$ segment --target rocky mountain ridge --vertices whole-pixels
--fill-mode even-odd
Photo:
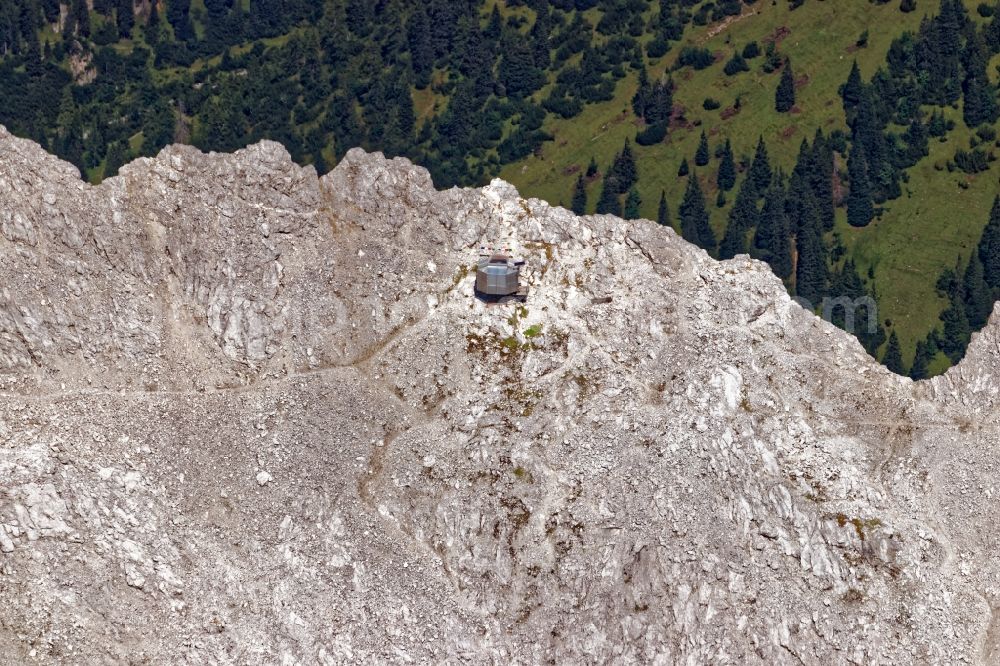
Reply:
[[[964,362],[941,377],[920,384],[893,375],[866,356],[855,339],[798,307],[764,265],[744,257],[721,263],[651,222],[577,216],[519,194],[500,180],[480,190],[435,191],[427,173],[407,162],[353,151],[326,177],[295,165],[281,146],[266,142],[226,156],[173,146],[95,187],[35,145],[1,132],[0,154],[0,652],[20,663],[823,663],[990,663],[997,658],[996,469],[1000,318],[978,334]],[[524,307],[475,301],[471,266],[481,244],[508,244],[527,259],[531,293]]]

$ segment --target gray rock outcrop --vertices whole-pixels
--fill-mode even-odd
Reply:
[[[323,179],[268,142],[225,156],[173,146],[95,187],[83,183],[73,168],[3,131],[0,148],[0,652],[11,663],[75,664],[606,663],[994,663],[1000,656],[1000,629],[993,614],[1000,588],[997,449],[1000,313],[974,339],[967,358],[944,376],[918,384],[891,374],[866,355],[856,340],[797,306],[765,265],[743,257],[721,263],[652,222],[583,217],[522,197],[501,180],[479,190],[435,191],[427,172],[406,162],[353,151]],[[473,263],[482,244],[511,246],[526,258],[531,293],[525,305],[485,305],[473,298]]]

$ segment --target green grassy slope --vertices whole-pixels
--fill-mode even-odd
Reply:
[[[938,2],[918,1],[918,11],[903,15],[896,1],[877,6],[865,0],[811,1],[792,11],[786,2],[758,2],[727,23],[689,29],[685,42],[705,46],[717,54],[717,63],[701,72],[685,68],[673,74],[676,86],[675,104],[684,105],[691,128],[675,128],[661,145],[637,148],[643,215],[654,218],[661,189],[666,191],[673,213],[682,196],[685,179],[676,176],[682,158],[691,161],[702,129],[709,135],[711,148],[730,137],[737,157],[751,155],[760,134],[769,146],[772,164],[791,170],[802,138],[811,138],[816,129],[846,129],[838,91],[856,58],[866,80],[884,61],[890,42],[906,29],[916,29],[924,13],[935,13]],[[933,328],[944,305],[933,286],[941,269],[954,266],[959,256],[967,256],[985,224],[996,187],[996,168],[974,177],[937,169],[960,148],[967,148],[970,134],[962,124],[959,110],[950,111],[960,124],[944,144],[932,139],[931,154],[912,170],[903,198],[890,202],[882,218],[863,230],[852,229],[841,221],[837,230],[863,274],[874,265],[882,318],[891,320],[903,344],[904,357],[909,363],[916,342]],[[579,117],[548,121],[546,129],[556,137],[537,154],[505,168],[501,175],[525,194],[568,205],[577,171],[596,156],[602,169],[627,138],[633,139],[638,128],[629,104],[637,86],[634,74],[619,83],[614,101],[587,107]],[[751,40],[762,42],[778,35],[779,52],[790,57],[798,83],[796,111],[784,115],[774,111],[774,93],[780,73],[762,73],[763,57],[748,61],[752,71],[728,78],[722,71],[727,58]],[[729,193],[729,203],[722,209],[715,208],[715,158],[698,171],[712,209],[713,225],[721,232],[735,192]],[[672,64],[681,46],[676,44],[669,54],[651,64],[650,73],[654,79]],[[740,97],[741,112],[725,120],[722,112]],[[719,100],[722,108],[708,112],[701,107],[706,96]],[[598,181],[590,186],[590,206],[595,203],[601,186]],[[854,45],[865,30],[870,34],[865,49]],[[973,17],[977,3],[966,1]]]

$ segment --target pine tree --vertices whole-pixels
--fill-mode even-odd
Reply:
[[[709,148],[706,133],[702,131],[694,160],[696,166],[706,166],[709,162],[710,157],[709,152]]]
[[[991,289],[1000,289],[1000,196],[996,196],[994,200],[989,219],[980,239],[978,247],[978,255],[983,267],[984,280]]]
[[[687,159],[683,158],[678,170],[678,177],[684,177],[688,175],[690,171],[689,165]]]
[[[587,198],[586,182],[583,175],[579,175],[576,182],[572,199],[571,208],[574,213],[578,215],[582,215],[586,214]]]
[[[748,178],[756,187],[758,192],[764,192],[768,187],[772,178],[772,174],[767,151],[762,135],[758,142],[753,160],[749,169]]]
[[[732,189],[735,184],[736,178],[736,169],[730,140],[727,138],[723,151],[717,176],[717,185],[721,191],[728,191]]]
[[[871,188],[868,176],[868,169],[861,145],[855,142],[848,157],[849,191],[847,199],[847,220],[850,225],[856,227],[863,227],[868,225],[874,217],[874,209],[872,201]]]
[[[658,208],[657,217],[657,223],[662,226],[670,226],[671,222],[668,203],[667,200],[665,190],[661,190],[661,196]]]
[[[892,331],[882,360],[883,365],[892,372],[899,375],[905,375],[902,358],[901,349],[898,337],[895,331]]]
[[[678,211],[682,237],[691,242],[713,253],[717,243],[714,233],[709,224],[709,215],[706,208],[704,196],[696,173],[692,173],[689,179],[684,197]]]
[[[795,105],[795,82],[790,60],[786,58],[779,83],[775,95],[775,110],[780,113],[785,113],[791,110]]]
[[[632,220],[639,219],[641,216],[640,207],[641,209],[641,199],[635,187],[632,187],[628,192],[626,199],[623,217],[627,220]]]

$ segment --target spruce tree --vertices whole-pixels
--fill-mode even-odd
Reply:
[[[822,229],[814,208],[810,208],[808,214],[801,224],[796,235],[797,258],[796,267],[796,294],[805,299],[817,307],[826,291],[828,273],[826,251],[822,237]]]
[[[590,163],[588,165],[586,172],[586,177],[591,178],[595,176],[598,172],[598,166],[595,158],[591,157]]]
[[[940,340],[940,350],[946,354],[953,363],[961,359],[969,342],[971,335],[971,328],[966,308],[965,279],[952,269],[943,271],[936,284],[937,291],[949,299],[949,306],[940,314],[940,318],[943,323],[942,334]]]
[[[641,216],[640,207],[641,209],[641,199],[635,187],[632,187],[628,192],[625,203],[623,218],[627,220],[632,220],[639,219]]]
[[[833,279],[833,283],[829,294],[836,298],[845,297],[852,300],[855,300],[865,295],[865,287],[858,273],[853,259],[847,259],[841,269]],[[839,326],[842,324],[835,322]]]
[[[409,18],[406,25],[408,49],[410,54],[410,64],[414,77],[414,83],[418,89],[425,89],[430,83],[434,64],[435,56],[431,33],[430,23],[427,12],[419,5]]]
[[[168,0],[166,3],[166,16],[173,29],[175,38],[179,41],[188,41],[194,38],[195,34],[193,25],[190,16],[190,0]]]
[[[160,16],[159,4],[152,4],[148,17],[146,25],[143,30],[145,39],[151,46],[155,46],[161,41],[163,29],[161,25]]]
[[[821,130],[817,129],[812,146],[807,176],[812,187],[821,221],[825,230],[831,230],[834,225],[836,213],[836,206],[833,187],[834,163],[833,149]]]
[[[730,140],[727,138],[723,151],[717,176],[717,185],[721,191],[728,191],[732,189],[735,184],[736,178],[736,170],[733,153]]]
[[[91,28],[89,10],[86,0],[73,0],[70,2],[63,2],[68,6],[68,10],[64,20],[63,29],[63,39],[67,42],[75,35],[83,37],[89,37]]]
[[[115,15],[117,27],[120,36],[124,38],[131,38],[135,18],[132,0],[118,0]]]
[[[772,174],[766,147],[762,136],[760,136],[756,149],[755,154],[748,172],[748,178],[754,185],[758,192],[764,192],[770,184],[772,178]]]
[[[709,148],[706,133],[702,131],[694,160],[696,166],[706,166],[709,162],[710,157],[709,152]]]
[[[709,223],[709,215],[707,210],[703,193],[696,173],[692,173],[688,181],[687,187],[681,204],[678,210],[682,237],[714,254],[717,242]]]
[[[994,199],[988,222],[981,236],[978,247],[978,255],[983,267],[984,280],[991,289],[1000,289],[1000,195]]]
[[[637,90],[632,99],[632,105],[633,111],[636,117],[645,119],[646,109],[651,93],[651,87],[646,66],[644,65],[639,70]]]
[[[543,70],[547,69],[552,65],[551,48],[551,38],[554,30],[552,13],[550,9],[542,8],[538,11],[536,20],[529,34],[529,38],[537,67]]]
[[[690,170],[688,162],[686,158],[683,158],[678,170],[678,177],[684,177],[689,175]]]
[[[849,191],[847,199],[847,220],[850,225],[856,227],[863,227],[868,225],[874,217],[874,209],[872,201],[871,188],[868,176],[868,169],[861,145],[855,142],[848,157]]]
[[[800,144],[800,148],[791,179],[789,196],[793,202],[798,201],[808,193],[812,198],[811,203],[815,203],[815,194],[812,181],[814,168],[812,151],[807,141],[803,140]],[[800,216],[797,210],[792,209],[790,212],[793,219],[798,223]]]
[[[546,80],[545,73],[535,62],[535,56],[528,44],[521,40],[510,40],[504,50],[497,69],[498,73],[497,80],[502,86],[507,96],[516,99],[520,99],[532,94],[545,84]]]
[[[988,24],[983,27],[983,33],[984,40],[991,54],[995,54],[1000,53],[1000,12],[995,11]]]
[[[943,106],[957,102],[961,95],[961,52],[962,34],[968,21],[968,17],[961,0],[942,0],[938,15],[932,19],[921,24],[918,39],[924,44],[927,51],[923,67],[925,102]]]
[[[865,86],[862,80],[859,68],[856,59],[853,64],[847,81],[841,89],[841,94],[843,106],[848,122],[849,126],[853,124],[854,112],[860,103],[865,92]]]
[[[596,205],[595,212],[598,214],[609,214],[621,217],[622,210],[619,198],[620,187],[613,174],[609,173],[605,178],[600,196]]]
[[[898,337],[895,331],[892,331],[882,360],[883,365],[892,372],[899,375],[905,375],[905,371],[903,364],[901,349]]]
[[[948,308],[940,315],[943,325],[941,349],[953,363],[957,363],[963,356],[971,338],[971,328],[965,310],[964,304],[961,298],[953,298]]]
[[[966,315],[971,329],[978,330],[985,325],[991,313],[993,305],[993,300],[990,295],[990,290],[984,279],[983,266],[976,252],[973,252],[970,258],[963,276],[963,296]]]
[[[622,150],[616,157],[609,172],[618,185],[619,189],[618,194],[622,194],[626,192],[636,184],[638,180],[638,173],[634,156],[629,140],[626,139]]]
[[[783,280],[788,279],[792,274],[791,236],[785,210],[785,192],[780,183],[776,183],[766,191],[763,209],[759,216],[759,221],[754,239],[754,245],[759,251],[759,256],[771,266],[773,272]]]
[[[775,110],[780,113],[785,113],[791,110],[795,105],[795,82],[792,70],[790,59],[786,58],[777,89],[775,95]]]
[[[915,115],[907,129],[902,136],[906,144],[906,149],[899,154],[905,158],[902,165],[904,168],[915,165],[921,159],[929,154],[929,127],[923,123],[919,115]]]
[[[900,7],[900,11],[904,13],[910,13],[916,9],[916,0],[901,0]]]
[[[728,225],[719,249],[719,258],[724,259],[734,258],[737,254],[744,254],[748,252],[747,235],[758,223],[758,211],[756,207],[757,194],[754,186],[745,181],[740,189],[729,215]]]
[[[851,145],[853,150],[860,146],[864,160],[871,199],[875,202],[881,202],[899,195],[898,170],[893,166],[892,157],[893,147],[887,142],[884,121],[879,117],[880,112],[875,103],[876,92],[870,89],[865,89],[851,125],[852,134]]]
[[[572,199],[571,208],[574,213],[578,215],[582,215],[586,214],[587,197],[586,182],[583,175],[579,175],[576,182]]]
[[[646,103],[645,114],[646,121],[651,124],[661,124],[664,128],[665,133],[673,111],[673,81],[669,79],[668,80],[659,82],[653,85],[648,99]]]
[[[929,341],[925,340],[917,341],[914,360],[910,370],[909,375],[913,380],[921,380],[927,378],[929,374],[929,366],[934,356],[933,349]]]
[[[743,72],[749,71],[749,66],[741,53],[737,51],[725,65],[724,68],[724,73],[728,76],[733,76]]]
[[[965,76],[962,87],[964,96],[963,109],[963,119],[968,127],[973,128],[983,124],[995,122],[998,116],[997,92],[987,76],[986,67],[989,58],[980,33],[973,31],[967,40],[964,54]]]
[[[501,37],[503,23],[501,15],[499,11],[499,6],[498,4],[493,7],[488,24],[484,32],[484,36],[491,41],[495,42]]]
[[[665,190],[661,190],[661,196],[658,207],[657,216],[657,224],[664,226],[670,226],[671,222],[670,217],[669,208],[666,196]]]

